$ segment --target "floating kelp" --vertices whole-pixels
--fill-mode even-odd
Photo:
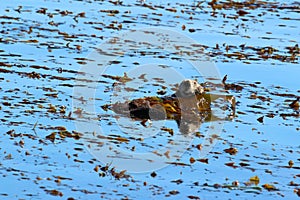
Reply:
[[[118,114],[137,119],[165,120],[164,119],[174,120],[179,124],[177,125],[188,123],[188,124],[197,122],[198,123],[202,121],[208,121],[212,119],[211,112],[211,103],[219,98],[224,98],[225,100],[230,102],[231,111],[232,111],[231,115],[235,115],[235,97],[231,95],[220,95],[205,93],[203,88],[200,84],[193,80],[183,80],[180,84],[178,89],[175,94],[170,96],[156,97],[147,97],[125,101],[126,102],[117,102],[113,104],[109,104],[101,106],[103,110],[111,110]],[[164,129],[166,130],[171,133],[168,129]],[[116,79],[120,81],[120,78]],[[225,80],[222,81],[225,83]],[[183,127],[180,128],[183,130]]]
[[[1,156],[0,171],[3,189],[0,193],[0,199],[42,199],[62,197],[66,199],[97,198],[111,199],[164,198],[192,199],[215,198],[232,199],[238,197],[242,199],[261,198],[269,199],[279,198],[293,199],[300,196],[299,169],[299,102],[300,90],[296,77],[299,60],[299,2],[293,1],[282,2],[278,1],[185,1],[84,1],[66,1],[63,7],[55,1],[46,1],[42,3],[6,2],[1,6],[0,67],[0,148]],[[126,91],[139,93],[138,97],[120,102],[120,108],[109,103],[112,87],[129,83],[136,79],[126,75],[130,70],[152,62],[158,63],[162,68],[171,67],[191,79],[209,78],[195,75],[184,62],[184,55],[191,57],[193,61],[200,61],[205,55],[215,62],[221,73],[226,73],[231,77],[219,84],[204,82],[205,93],[194,101],[174,100],[168,81],[161,77],[155,77],[150,89],[127,87]],[[83,144],[87,133],[77,133],[73,122],[99,122],[104,135],[95,135],[91,143],[103,151],[105,142],[130,153],[152,152],[162,158],[172,158],[172,151],[158,151],[167,144],[174,145],[182,141],[176,139],[178,128],[173,120],[184,117],[187,123],[197,125],[193,140],[182,157],[178,157],[165,168],[140,174],[129,174],[124,167],[114,168],[116,163],[102,163],[88,152],[89,147]],[[150,40],[138,44],[133,40],[126,40],[133,47],[124,53],[124,44],[116,45],[114,36],[123,31],[135,31],[146,27],[173,30],[193,38],[198,44],[178,45],[178,41],[168,40],[164,42],[173,44],[175,52],[166,51],[165,46],[153,47]],[[195,118],[205,121],[215,108],[232,113],[233,98],[226,99],[226,103],[205,94],[225,94],[229,93],[237,98],[235,117],[225,122],[220,135],[214,135],[209,138],[219,142],[206,158],[198,155],[207,147],[203,144],[210,122],[200,124]],[[73,88],[86,86],[94,80],[75,78],[79,74],[86,74],[78,69],[90,65],[108,67],[98,81],[96,98],[85,98],[72,94]],[[89,111],[79,106],[72,110],[72,99],[79,99],[83,106],[94,101],[97,108],[102,105],[107,110],[117,111],[121,114],[96,110],[96,116],[89,115]],[[156,121],[147,119],[152,115],[168,119],[158,130],[158,134],[150,138],[140,136],[151,131]],[[141,135],[122,134],[119,127],[115,126],[121,118],[127,120],[130,130],[134,131],[137,126],[141,126]],[[186,104],[194,104],[202,99],[204,103],[201,112],[196,104],[193,109],[184,109]],[[109,39],[113,52],[98,46]],[[100,56],[118,56],[114,60],[103,63]],[[85,58],[93,50],[98,52],[97,59]],[[146,73],[139,77],[144,83],[152,81]],[[86,125],[87,131],[93,131],[91,126]],[[134,160],[128,157],[126,164]],[[136,113],[143,119],[138,119]],[[149,165],[155,161],[149,160]]]
[[[158,97],[147,97],[139,99],[129,101],[122,103],[118,102],[115,104],[109,105],[105,105],[101,106],[104,110],[111,109],[118,113],[125,112],[122,114],[128,114],[129,111],[130,116],[143,119],[150,119],[149,112],[153,108],[153,112],[157,111],[157,113],[163,112],[156,109],[161,108],[165,110],[167,114],[168,119],[176,119],[180,118],[181,109],[185,111],[188,106],[201,112],[209,111],[211,110],[210,103],[218,98],[224,98],[230,102],[233,110],[235,109],[235,100],[233,96],[229,95],[217,95],[195,91],[194,95],[190,96],[178,96],[178,90],[174,95],[170,96]],[[229,88],[231,89],[235,87],[240,87],[242,86],[237,86],[225,84],[225,88]],[[158,115],[158,118],[163,117]],[[185,91],[189,89],[184,88]]]

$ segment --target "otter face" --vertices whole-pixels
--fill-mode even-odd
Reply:
[[[177,92],[176,93],[177,96],[182,97],[190,97],[198,93],[199,94],[203,93],[204,91],[203,87],[196,81],[195,80],[185,79],[187,80],[183,80],[180,84]]]

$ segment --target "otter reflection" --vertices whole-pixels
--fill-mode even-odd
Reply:
[[[118,114],[124,115],[131,118],[145,120],[143,119],[160,120],[168,119],[172,120],[176,120],[180,130],[183,133],[191,133],[197,131],[203,121],[207,121],[216,120],[217,118],[212,115],[211,108],[211,102],[219,98],[223,98],[231,103],[231,107],[234,113],[235,107],[235,100],[233,96],[225,95],[218,95],[208,94],[204,92],[204,89],[197,81],[188,79],[181,82],[177,90],[173,95],[161,97],[146,97],[123,102],[118,102],[114,104],[101,106],[105,110],[109,109]]]

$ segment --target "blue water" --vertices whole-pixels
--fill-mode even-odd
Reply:
[[[289,60],[291,55],[287,49],[299,44],[299,2],[289,1],[268,1],[252,5],[256,8],[240,7],[229,7],[213,11],[207,1],[195,7],[199,1],[145,1],[146,5],[134,0],[115,5],[111,2],[95,1],[73,1],[63,2],[51,1],[11,1],[0,4],[0,22],[2,31],[0,37],[0,131],[0,181],[0,199],[54,199],[61,195],[65,199],[72,197],[76,199],[154,199],[161,198],[183,199],[195,197],[202,199],[235,199],[298,198],[293,189],[298,189],[299,180],[299,111],[289,108],[289,104],[299,95],[299,48],[294,54],[294,60]],[[146,96],[156,96],[158,90],[164,90],[171,95],[178,82],[185,78],[195,78],[202,82],[217,78],[216,82],[220,82],[224,75],[228,75],[227,82],[244,86],[242,91],[229,90],[237,99],[237,115],[231,120],[202,123],[197,129],[203,137],[199,137],[194,133],[187,137],[180,134],[175,121],[153,121],[151,127],[145,127],[138,121],[116,115],[111,111],[103,111],[100,106],[118,101]],[[124,76],[124,71],[132,81],[112,87],[116,81],[100,75]],[[209,152],[204,155],[206,141],[211,129],[216,138]],[[61,126],[70,132],[77,131],[82,134],[80,140],[60,133]],[[274,48],[268,59],[261,58],[260,50],[267,47]],[[111,171],[115,166],[117,173],[126,170],[126,177],[117,178]],[[156,29],[157,39],[149,40],[147,31]],[[260,182],[256,185],[247,183],[252,176],[259,176]],[[233,156],[223,151],[231,147],[237,148],[238,153]],[[263,184],[273,184],[278,190],[270,191],[263,188]],[[116,150],[124,150],[126,155],[120,154],[114,159],[110,158]],[[271,99],[267,101],[250,98],[254,94]],[[144,160],[153,159],[150,164],[136,164],[138,159]],[[207,158],[208,164],[198,161],[191,163],[190,158],[198,159]],[[172,128],[175,135],[160,130],[161,127]],[[97,165],[108,166],[109,170],[94,170]],[[175,164],[166,163],[169,146],[171,159]],[[52,132],[56,132],[55,141],[47,139]],[[250,13],[243,16],[236,14],[241,9]],[[39,73],[39,78],[29,78],[32,72]],[[127,39],[135,32],[139,32],[138,37]],[[126,138],[128,142],[121,142],[114,137]],[[130,173],[132,168],[139,169],[139,173]],[[239,181],[238,187],[231,186],[233,181]],[[264,115],[263,124],[256,120]],[[202,152],[196,148],[199,144],[203,145]],[[116,63],[103,62],[112,58]],[[283,119],[282,114],[294,114]],[[295,164],[291,167],[287,167],[290,160]],[[237,58],[238,53],[249,56]],[[112,151],[104,151],[104,147],[110,147]],[[137,159],[134,155],[148,155]],[[82,107],[83,113],[75,112]],[[227,165],[233,162],[236,168]],[[48,8],[43,15],[42,8]],[[12,129],[16,135],[8,133]],[[103,152],[112,154],[101,156]]]

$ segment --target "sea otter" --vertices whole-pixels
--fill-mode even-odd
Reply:
[[[218,98],[222,97],[223,98],[228,96],[224,95],[218,95],[206,94],[203,86],[201,86],[198,82],[194,80],[186,79],[181,82],[177,90],[174,94],[170,96],[156,97],[146,97],[123,102],[118,102],[114,104],[107,105],[101,106],[105,110],[112,109],[115,113],[128,116],[128,117],[140,119],[152,119],[156,120],[165,119],[171,119],[180,120],[183,116],[187,118],[193,118],[196,116],[200,116],[203,114],[212,111],[210,106],[211,102]],[[235,98],[231,96],[230,98]],[[232,107],[234,106],[232,103]]]
[[[195,80],[186,79],[181,82],[178,89],[175,94],[175,96],[185,98],[190,97],[195,95],[204,93],[204,88]]]

